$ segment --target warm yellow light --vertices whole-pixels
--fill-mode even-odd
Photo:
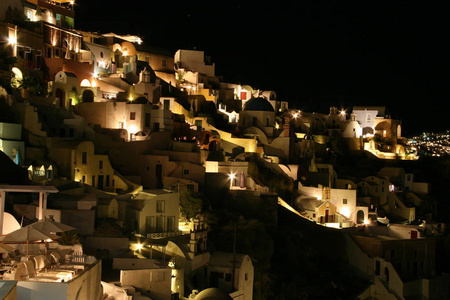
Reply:
[[[128,132],[132,134],[135,134],[137,131],[137,127],[134,125],[130,125],[128,128]]]
[[[129,101],[133,101],[134,100],[132,96],[131,95],[128,99]]]
[[[348,218],[350,217],[351,213],[348,207],[342,207],[340,213],[341,214]]]
[[[52,242],[54,240],[50,239],[46,239],[45,242]]]
[[[9,43],[14,45],[15,43],[16,45],[17,41],[16,37],[12,36],[11,35],[8,39],[8,41]]]
[[[294,118],[297,118],[298,116],[297,112],[296,114],[295,112],[293,115]]]
[[[229,176],[232,181],[235,177],[235,173],[234,175],[233,173],[229,175]]]
[[[367,225],[369,224],[369,220],[368,219],[364,219],[364,224]]]
[[[143,248],[143,245],[138,243],[137,245],[136,243],[136,250],[139,250]]]
[[[340,113],[341,115],[345,115],[346,113],[343,109]]]
[[[125,50],[123,53],[123,56],[127,56],[128,54],[127,50],[126,52]]]

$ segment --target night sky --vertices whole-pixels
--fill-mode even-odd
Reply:
[[[279,100],[288,100],[290,106],[310,112],[328,113],[330,104],[351,110],[352,105],[386,105],[391,115],[403,121],[403,134],[409,136],[424,131],[442,131],[450,128],[447,116],[450,106],[444,94],[444,70],[448,65],[448,52],[445,47],[447,34],[444,30],[447,26],[443,1],[376,1],[356,0],[323,1],[317,0],[301,1],[250,1],[163,1],[133,0],[121,2],[124,6],[114,5],[111,1],[95,0],[76,0],[76,29],[139,35],[147,44],[166,48],[174,52],[179,49],[195,49],[204,51],[216,64],[216,75],[222,76],[225,82],[247,84],[256,89],[275,90]]]

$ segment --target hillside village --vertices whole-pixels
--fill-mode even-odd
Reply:
[[[139,36],[76,30],[73,2],[64,0],[9,0],[0,3],[0,104],[0,248],[2,255],[0,294],[4,299],[196,299],[438,299],[450,298],[448,266],[443,260],[445,224],[437,221],[438,208],[426,178],[415,173],[415,165],[420,162],[417,150],[402,137],[401,120],[392,119],[386,106],[330,107],[329,112],[307,112],[291,107],[273,91],[225,81],[216,74],[213,59],[200,50],[180,49],[174,53],[145,42]],[[46,222],[68,226],[30,240],[12,240],[10,233]]]

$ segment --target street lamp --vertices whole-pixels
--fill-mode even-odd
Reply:
[[[230,190],[233,186],[233,182],[236,176],[234,176],[236,175],[232,173],[229,175],[230,181]]]

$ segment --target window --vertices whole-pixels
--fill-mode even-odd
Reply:
[[[92,178],[92,184],[91,184],[94,188],[95,186],[95,175],[93,175]]]
[[[347,204],[347,199],[343,199],[343,204]]]
[[[184,169],[183,172],[184,175],[189,175],[189,169]]]
[[[165,211],[165,201],[157,201],[156,206],[156,212],[159,213],[164,213]]]
[[[82,152],[82,164],[87,164],[87,152]]]
[[[47,53],[46,51],[47,55],[46,57],[48,58],[52,58],[52,48],[51,47],[47,47]]]
[[[166,67],[164,66],[166,66],[166,61],[164,58],[162,61],[162,66]]]
[[[136,118],[136,113],[134,112],[130,112],[130,120],[135,120]]]
[[[109,187],[110,185],[110,175],[106,175],[106,186]]]
[[[103,169],[103,162],[101,159],[99,162],[99,169]]]
[[[226,273],[225,276],[225,281],[227,282],[231,282],[231,273]]]
[[[146,113],[145,116],[145,127],[150,127],[150,113]]]
[[[164,102],[164,110],[170,110],[170,100],[165,99]]]
[[[176,230],[175,227],[175,217],[173,216],[169,217],[167,217],[167,231],[170,232],[174,232]]]
[[[160,216],[156,217],[156,232],[164,232],[164,217]]]
[[[146,219],[146,231],[147,233],[152,232],[154,232],[155,228],[155,217],[153,216],[147,216]]]

